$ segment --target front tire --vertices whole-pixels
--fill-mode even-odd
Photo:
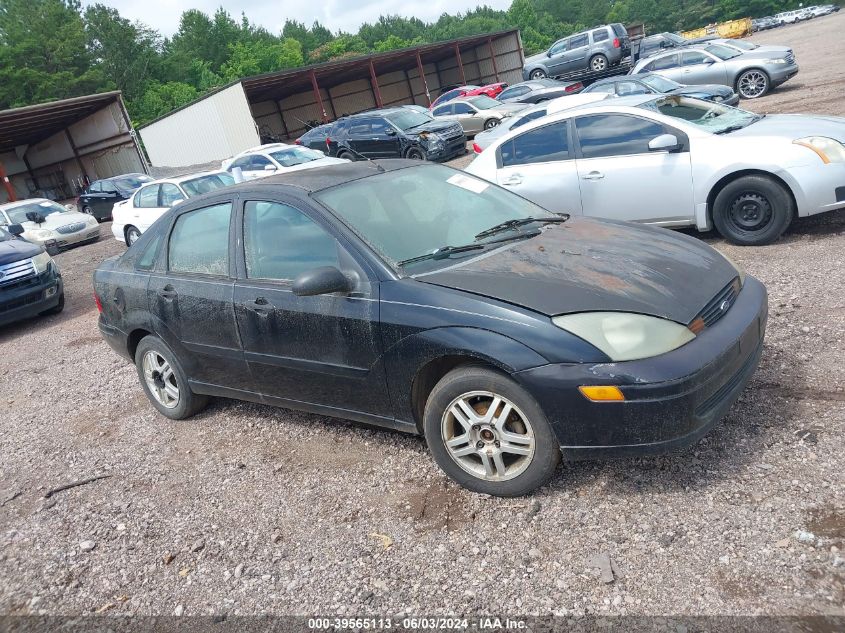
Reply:
[[[426,441],[438,465],[452,479],[468,490],[503,497],[513,497],[527,494],[549,482],[561,458],[559,444],[544,414],[532,396],[510,378],[498,372],[480,366],[464,366],[451,371],[437,383],[426,402],[423,424]]]
[[[591,70],[595,72],[602,72],[608,68],[608,59],[603,55],[599,54],[594,56],[590,60],[589,64]]]
[[[65,299],[63,291],[59,298],[59,301],[57,305],[41,313],[41,315],[54,315],[58,314],[62,312],[65,306]]]
[[[131,246],[140,238],[141,234],[140,230],[134,226],[130,225],[124,231],[127,247]]]
[[[356,160],[356,156],[353,154],[349,152],[345,151],[342,151],[338,153],[337,157],[343,159],[354,161]]]
[[[406,153],[405,158],[415,160],[425,160],[425,156],[422,150],[418,148],[410,148]]]
[[[754,99],[763,96],[769,92],[770,88],[770,81],[769,77],[765,71],[758,69],[750,69],[745,71],[737,78],[736,87],[736,92],[742,97],[748,99]]]
[[[530,79],[536,80],[539,79],[546,78],[547,74],[544,70],[540,69],[534,69],[530,74]]]
[[[208,396],[193,393],[190,389],[187,377],[170,348],[158,337],[150,335],[142,339],[136,349],[135,362],[138,375],[145,393],[155,408],[163,415],[174,420],[186,419],[204,408],[208,402]]]
[[[760,175],[752,175],[739,178],[727,184],[716,196],[713,207],[713,221],[719,233],[731,243],[739,245],[765,245],[776,241],[787,229],[796,213],[795,204],[790,192],[779,182],[768,176]]]
[[[500,120],[496,119],[489,119],[484,122],[484,130],[489,130],[496,127],[500,124]]]

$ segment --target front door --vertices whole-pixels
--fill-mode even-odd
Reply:
[[[306,404],[387,417],[391,416],[385,375],[381,360],[378,314],[378,287],[324,226],[292,204],[264,201],[246,201],[243,210],[243,265],[235,288],[234,303],[247,361],[260,391],[268,402],[291,406]],[[298,296],[292,292],[293,280],[302,273],[322,266],[334,266],[354,280],[355,287],[352,293]]]
[[[384,118],[373,118],[371,125],[371,143],[370,156],[374,158],[401,158],[400,143],[397,129]]]
[[[694,199],[690,156],[687,138],[683,133],[646,118],[617,114],[600,114],[579,117],[574,120],[580,150],[577,165],[584,215],[621,220],[661,224],[665,226],[682,226],[694,223]],[[655,138],[666,133],[675,135],[685,146],[680,152],[649,151],[648,143]]]
[[[584,69],[588,67],[588,58],[590,51],[590,44],[588,34],[582,34],[571,37],[568,42],[567,50],[563,55],[562,63],[558,66],[557,73],[563,74]]]
[[[254,391],[238,336],[232,299],[234,283],[230,269],[230,221],[233,205],[229,200],[182,214],[176,220],[169,237],[165,270],[151,274],[148,286],[148,302],[156,323],[156,333],[177,353],[190,381],[237,390]]]
[[[553,212],[559,213],[580,214],[582,210],[577,167],[569,133],[569,122],[564,120],[528,131],[501,145],[499,150],[502,167],[497,170],[497,183]]]
[[[710,55],[700,51],[682,51],[681,56],[681,65],[678,83],[698,85],[709,84],[727,85],[727,75],[724,61],[716,59]]]
[[[454,104],[453,112],[466,134],[475,134],[483,129],[483,114],[476,110],[476,108],[465,102],[458,102]]]

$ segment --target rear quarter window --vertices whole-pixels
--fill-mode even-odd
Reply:
[[[628,35],[627,29],[620,23],[616,23],[611,25],[611,27],[616,36],[621,37],[627,37]]]
[[[597,42],[605,41],[609,39],[609,32],[605,29],[599,29],[592,32],[592,38],[594,43],[599,43]]]

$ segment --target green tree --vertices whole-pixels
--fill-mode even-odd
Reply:
[[[239,42],[231,47],[231,54],[228,61],[222,66],[222,73],[225,80],[230,81],[252,75],[299,66],[304,63],[301,44],[297,40],[286,38],[280,42],[269,43],[265,41]]]
[[[198,97],[200,93],[191,85],[178,82],[168,82],[164,84],[154,81],[149,86],[141,98],[128,104],[128,109],[136,125],[141,125],[167,113],[192,101]]]

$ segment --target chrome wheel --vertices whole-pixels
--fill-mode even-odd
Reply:
[[[768,89],[769,82],[768,77],[763,71],[755,70],[751,70],[742,74],[738,81],[738,91],[743,98],[756,98],[765,94]]]
[[[446,408],[441,421],[441,435],[449,455],[458,466],[469,474],[486,481],[505,481],[517,477],[529,467],[535,454],[535,437],[533,428],[523,412],[506,398],[488,391],[473,391],[459,396]]]
[[[591,61],[591,67],[593,71],[599,72],[605,70],[607,67],[607,59],[603,56],[600,55],[595,57]]]
[[[143,358],[142,365],[146,385],[153,396],[161,405],[169,409],[175,408],[178,404],[180,395],[175,373],[167,360],[160,354],[152,350],[146,352]]]
[[[535,80],[538,79],[544,78],[547,76],[545,72],[539,69],[537,69],[531,73],[530,78]]]
[[[128,228],[126,232],[126,242],[129,247],[136,242],[139,238],[141,234],[137,228],[133,226]]]
[[[500,123],[501,122],[497,119],[491,119],[487,121],[486,121],[484,125],[484,129],[487,130],[497,127]]]

